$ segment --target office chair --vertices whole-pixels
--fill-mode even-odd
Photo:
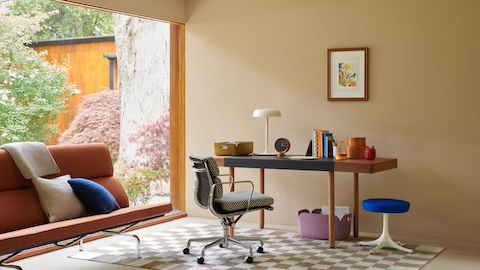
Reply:
[[[192,241],[214,241],[203,247],[200,257],[197,257],[197,263],[202,264],[204,263],[205,250],[218,244],[222,248],[227,248],[230,241],[249,250],[249,254],[243,258],[248,263],[253,262],[253,255],[251,246],[240,241],[259,241],[261,246],[257,247],[257,252],[263,253],[263,239],[256,237],[248,237],[230,236],[228,232],[229,227],[234,227],[241,217],[246,213],[261,209],[268,210],[273,210],[273,198],[257,192],[253,191],[254,187],[252,181],[237,181],[233,182],[233,177],[228,174],[219,175],[219,171],[216,161],[211,157],[203,156],[198,154],[194,154],[189,157],[193,164],[193,169],[196,175],[195,189],[194,193],[196,202],[199,207],[210,210],[214,215],[220,219],[220,223],[223,228],[223,236],[207,238],[197,238],[189,239],[186,246],[183,250],[184,255],[190,252],[189,248]],[[232,191],[233,183],[236,185],[250,182],[251,190]],[[221,182],[220,176],[229,176],[231,182]],[[229,192],[223,193],[223,187],[226,183],[230,185]],[[233,221],[230,217],[239,216]]]

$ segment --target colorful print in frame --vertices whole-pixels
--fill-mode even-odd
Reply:
[[[338,87],[343,87],[347,88],[356,87],[357,85],[357,63],[355,62],[343,62],[338,64],[338,70],[339,78],[338,83]]]
[[[367,73],[368,75],[368,48],[345,48],[343,49],[328,49],[328,101],[364,101],[368,100],[368,80]]]

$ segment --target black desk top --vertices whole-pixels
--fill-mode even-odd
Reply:
[[[271,169],[311,170],[318,171],[334,171],[343,172],[366,173],[374,173],[391,169],[397,168],[397,159],[393,158],[375,158],[375,160],[356,159],[336,160],[332,158],[320,158],[312,160],[303,160],[282,158],[277,156],[224,156],[215,158],[219,166],[230,167],[258,168]]]
[[[334,158],[320,158],[312,160],[297,160],[279,157],[277,156],[229,156],[227,157],[223,157],[224,161],[223,166],[228,167],[262,168],[267,169],[279,169],[302,170],[327,171],[334,171]]]

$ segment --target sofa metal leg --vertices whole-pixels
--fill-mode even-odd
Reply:
[[[139,223],[140,222],[136,222],[132,224],[131,224],[125,228],[119,231],[106,230],[102,231],[101,232],[105,234],[116,235],[126,236],[133,237],[137,240],[137,258],[141,258],[141,243],[140,239],[137,235],[129,234],[125,234],[125,231],[129,230],[131,228]]]
[[[16,270],[21,270],[23,269],[19,266],[12,265],[1,263],[0,262],[0,267],[4,267],[18,269]]]
[[[137,258],[141,258],[141,245],[140,238],[136,235],[132,235],[135,239],[136,237],[137,243]]]
[[[1,260],[0,261],[0,267],[13,268],[18,270],[22,270],[23,269],[19,266],[8,264],[6,264],[6,260],[7,261],[11,259],[23,251],[21,250],[22,251],[18,251],[14,253],[13,253],[6,258]]]
[[[56,246],[61,247],[69,247],[79,241],[82,241],[81,243],[83,244],[83,238],[87,236],[88,235],[83,235],[81,236],[80,236],[76,238],[68,243],[64,244],[62,244],[59,242],[52,243]]]
[[[137,243],[137,258],[141,258],[141,243],[140,238],[136,235],[129,234],[125,234],[120,232],[104,231],[101,232],[105,234],[115,235],[131,237],[134,237],[136,239]]]

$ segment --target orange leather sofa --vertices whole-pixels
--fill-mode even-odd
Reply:
[[[139,222],[162,216],[171,211],[172,207],[171,203],[136,206],[129,206],[128,198],[123,188],[119,182],[113,175],[113,167],[109,151],[105,144],[94,143],[90,144],[70,145],[63,145],[47,146],[61,171],[59,174],[46,177],[50,178],[66,174],[70,174],[72,178],[84,178],[97,182],[107,189],[115,198],[121,209],[105,214],[91,215],[58,222],[49,223],[31,180],[24,179],[8,152],[0,148],[0,255],[8,254],[9,256],[0,261],[0,266],[6,266],[6,262],[14,256],[27,249],[49,244],[62,245],[58,242],[72,239],[79,240],[89,234],[128,225],[134,225]]]

